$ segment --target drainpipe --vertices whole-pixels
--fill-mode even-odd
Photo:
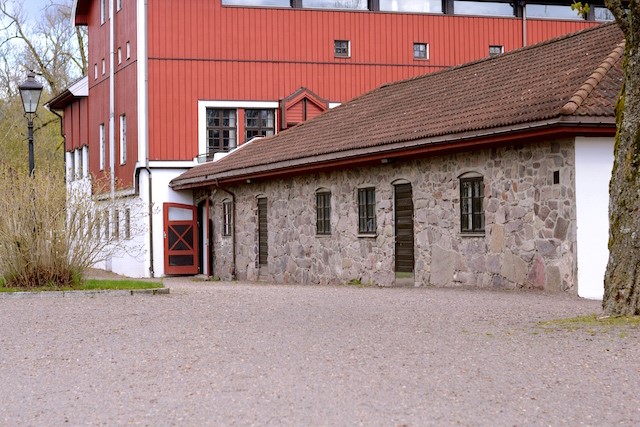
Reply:
[[[147,165],[142,167],[138,167],[135,172],[134,185],[134,193],[135,197],[140,197],[140,173],[143,169],[147,172],[148,176],[148,189],[149,207],[148,211],[149,223],[149,241],[150,247],[149,251],[150,263],[149,270],[151,278],[154,278],[154,261],[153,238],[153,225],[152,216],[153,212],[152,187],[152,175],[151,170]]]
[[[109,7],[109,19],[110,23],[109,44],[109,99],[109,128],[110,172],[110,191],[112,206],[112,210],[115,205],[115,47],[115,0],[110,0]]]
[[[527,18],[526,5],[526,1],[522,1],[522,15],[523,13],[522,21],[522,25],[523,43],[523,47],[527,47]]]
[[[50,109],[48,105],[45,105],[45,107],[48,111],[52,113],[58,117],[60,121],[60,135],[63,139],[63,164],[67,165],[66,164],[66,136],[64,130],[64,120],[62,115],[61,115],[56,111],[52,109]],[[65,181],[66,179],[66,172],[65,174]]]
[[[232,224],[233,228],[232,237],[232,252],[233,250],[232,262],[233,266],[232,271],[232,279],[235,280],[237,279],[236,264],[236,199],[234,193],[226,189],[219,186],[217,178],[215,181],[215,186],[219,189],[230,195],[232,198],[232,203],[233,207],[232,214]]]
[[[152,176],[151,169],[147,166],[145,166],[145,170],[147,171],[148,175],[148,197],[149,201],[148,205],[149,227],[149,243],[150,247],[149,251],[150,263],[149,270],[151,278],[154,278],[154,258],[153,235],[153,205]],[[148,157],[146,162],[148,166]]]

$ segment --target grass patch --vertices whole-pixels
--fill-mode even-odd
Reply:
[[[630,329],[640,328],[640,316],[600,316],[594,314],[590,315],[539,322],[538,325],[547,332],[551,332],[555,330],[576,331],[583,331],[592,336],[599,332],[608,332],[612,330],[618,332],[619,337],[623,338],[627,337],[627,331]]]
[[[117,280],[95,279],[87,279],[80,287],[44,287],[24,289],[20,288],[8,288],[3,286],[4,282],[0,285],[0,292],[13,292],[34,291],[38,292],[53,291],[87,290],[132,290],[158,288],[164,288],[163,284],[160,282],[154,282],[135,280]]]

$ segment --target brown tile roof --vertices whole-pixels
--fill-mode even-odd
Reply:
[[[172,181],[174,187],[194,186],[250,170],[275,170],[297,162],[312,163],[324,159],[348,158],[355,150],[388,150],[394,143],[414,141],[419,144],[429,144],[429,138],[479,133],[487,130],[550,120],[589,118],[611,121],[614,116],[613,107],[622,83],[621,62],[623,35],[615,24],[605,24],[563,37],[493,57],[438,72],[384,85],[329,111],[314,119],[272,137],[252,141],[219,161],[196,166]]]

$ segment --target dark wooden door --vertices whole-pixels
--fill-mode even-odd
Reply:
[[[164,223],[164,246],[165,252],[164,256],[165,274],[171,275],[176,274],[197,274],[199,266],[198,259],[198,241],[197,208],[193,206],[174,203],[166,203],[163,205]]]
[[[395,235],[396,239],[395,244],[395,272],[414,272],[414,237],[413,214],[412,190],[411,184],[400,184],[395,186]]]
[[[258,198],[258,238],[259,260],[259,265],[266,265],[268,257],[268,232],[267,209],[267,198]]]

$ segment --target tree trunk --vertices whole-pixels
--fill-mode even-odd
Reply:
[[[625,34],[626,38],[624,70],[624,83],[616,109],[618,131],[615,140],[615,160],[610,187],[610,196],[609,213],[610,217],[609,248],[610,253],[605,278],[605,290],[603,302],[603,308],[607,313],[615,315],[640,315],[640,55],[639,51],[640,33],[636,23],[632,20]]]

